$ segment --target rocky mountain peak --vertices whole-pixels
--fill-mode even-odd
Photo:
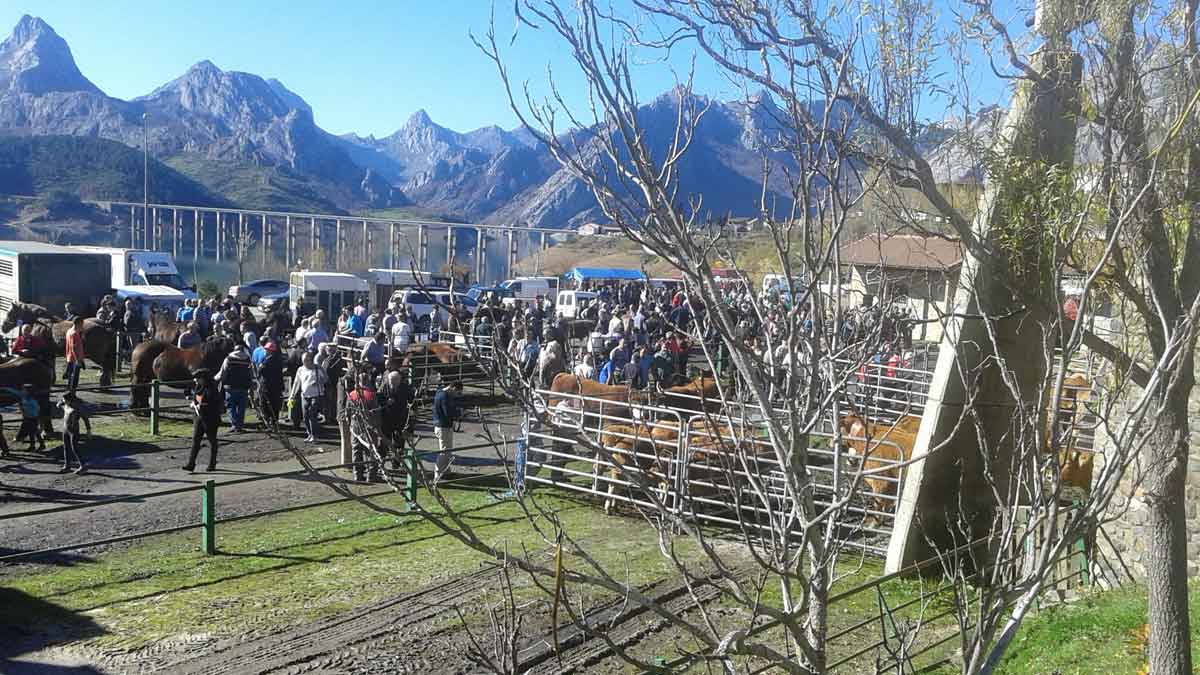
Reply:
[[[436,126],[428,114],[424,109],[419,109],[412,114],[406,122],[405,127],[413,128],[417,127]]]
[[[81,91],[99,94],[100,90],[82,75],[74,61],[69,46],[49,25],[39,18],[26,15],[20,19],[9,37],[0,46],[0,91],[7,90],[25,94],[40,95],[52,92],[68,92]]]

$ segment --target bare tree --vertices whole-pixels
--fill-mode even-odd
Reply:
[[[494,61],[520,119],[593,194],[605,216],[628,237],[678,269],[698,314],[688,327],[711,369],[728,364],[710,399],[685,416],[655,396],[610,392],[598,399],[525,379],[502,345],[489,344],[489,372],[540,430],[526,434],[594,454],[595,485],[618,484],[606,496],[624,496],[659,533],[663,556],[673,564],[693,601],[686,611],[667,605],[601,564],[534,493],[517,499],[557,562],[506,552],[479,534],[434,485],[428,486],[439,509],[417,506],[429,520],[468,547],[523,570],[576,626],[640,668],[655,669],[613,641],[585,610],[585,589],[598,589],[645,608],[701,645],[684,662],[710,662],[731,673],[743,661],[801,673],[826,671],[830,591],[848,547],[882,513],[874,483],[935,452],[955,452],[980,480],[974,501],[961,488],[942,514],[928,514],[927,533],[955,585],[965,673],[993,671],[1034,603],[1054,583],[1065,552],[1108,519],[1118,485],[1147,441],[1152,461],[1167,462],[1153,480],[1166,548],[1151,579],[1159,644],[1151,656],[1159,672],[1187,672],[1186,588],[1179,586],[1181,503],[1187,420],[1174,409],[1190,394],[1199,302],[1192,288],[1192,228],[1168,228],[1163,204],[1187,202],[1157,193],[1164,148],[1188,138],[1190,107],[1182,107],[1159,146],[1150,144],[1131,35],[1134,7],[1085,38],[1117,77],[1093,122],[1106,131],[1105,154],[1095,169],[1101,190],[1073,165],[1071,143],[1042,150],[1042,125],[1074,134],[1074,113],[1096,108],[1079,99],[1078,16],[1063,15],[1037,28],[1048,49],[1028,61],[985,0],[969,2],[968,35],[997,43],[1021,97],[1032,97],[1034,114],[1014,120],[996,142],[978,214],[969,219],[943,194],[919,146],[918,88],[930,86],[931,7],[915,2],[876,3],[868,18],[792,0],[635,0],[636,15],[616,15],[586,0],[569,9],[553,0],[518,2],[518,26],[554,33],[567,47],[588,84],[590,110],[571,110],[551,78],[545,102],[511,81],[494,28],[476,43]],[[847,336],[839,254],[849,215],[883,178],[921,193],[959,239],[969,259],[956,308],[942,320],[950,331],[973,322],[976,353],[949,353],[966,405],[939,425],[944,442],[925,456],[881,463],[878,454],[916,410],[908,400],[890,415],[848,423],[872,412],[851,382],[888,336],[879,322]],[[643,125],[632,66],[635,50],[667,50],[691,44],[737,81],[766,89],[778,102],[765,138],[762,213],[792,306],[725,289],[713,272],[743,266],[723,229],[705,227],[703,199],[680,182],[681,163],[709,109],[686,76],[674,92],[675,132],[660,145]],[[1069,471],[1080,462],[1072,440],[1085,416],[1093,416],[1110,440],[1103,463],[1071,508]],[[1142,320],[1124,343],[1103,339],[1090,329],[1101,284],[1120,290]],[[1111,380],[1081,399],[1069,367],[1084,347],[1110,361]],[[704,524],[718,504],[750,563],[714,542]],[[746,610],[737,623],[707,613],[703,588]],[[1058,300],[1067,270],[1084,272],[1078,307],[1069,313]],[[1001,423],[977,399],[1001,400],[1013,414]],[[917,627],[888,647],[906,653]],[[874,458],[856,462],[846,455],[856,443]],[[778,584],[778,604],[762,600],[765,584]],[[680,534],[699,550],[699,560],[684,555]],[[832,485],[815,479],[822,469],[834,475]],[[743,322],[763,327],[750,340]]]
[[[247,264],[253,262],[253,252],[256,245],[256,240],[253,234],[248,228],[244,228],[239,233],[234,243],[234,257],[237,267],[237,281],[239,285],[245,282],[245,269]]]

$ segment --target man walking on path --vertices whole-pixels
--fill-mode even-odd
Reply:
[[[232,353],[226,357],[216,377],[224,389],[232,433],[241,433],[244,429],[244,420],[248,394],[252,381],[252,369],[250,355],[245,345],[239,343]]]
[[[65,352],[67,364],[67,383],[69,391],[74,392],[78,385],[79,374],[84,366],[85,352],[82,332],[83,328],[83,318],[76,317],[71,328],[67,331],[65,339]]]
[[[187,471],[194,472],[202,440],[207,437],[210,447],[208,471],[215,471],[218,448],[217,435],[222,408],[220,392],[209,371],[202,368],[193,373],[194,381],[192,406],[195,414],[192,438],[192,446],[188,461],[182,468]]]
[[[453,447],[454,429],[460,415],[457,399],[457,394],[462,392],[462,382],[453,382],[440,388],[435,395],[433,405],[433,418],[434,430],[438,443],[438,453],[435,464],[435,470],[434,483],[437,484],[448,470],[451,460],[450,451]]]
[[[305,352],[302,365],[297,371],[293,379],[292,394],[299,394],[303,403],[303,420],[307,435],[305,441],[311,443],[316,442],[319,429],[319,415],[321,401],[327,381],[327,377],[324,369],[316,365],[312,352]]]

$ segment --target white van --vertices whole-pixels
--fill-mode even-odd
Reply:
[[[534,300],[539,296],[553,299],[558,288],[557,279],[550,277],[522,277],[502,282],[499,287],[506,292],[502,301],[507,307],[515,304],[516,300],[521,300],[527,303]]]
[[[557,313],[565,318],[572,319],[579,318],[583,303],[590,303],[599,297],[597,293],[588,291],[563,290],[559,292],[557,296],[556,309]]]

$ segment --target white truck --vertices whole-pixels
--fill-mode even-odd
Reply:
[[[81,250],[109,255],[112,260],[111,266],[112,286],[116,291],[124,291],[126,296],[137,296],[142,289],[131,287],[165,287],[178,293],[180,302],[184,299],[195,299],[197,295],[194,287],[187,284],[180,274],[170,253],[139,249],[131,249],[91,246],[76,246]],[[172,295],[160,288],[150,294],[159,296]]]

